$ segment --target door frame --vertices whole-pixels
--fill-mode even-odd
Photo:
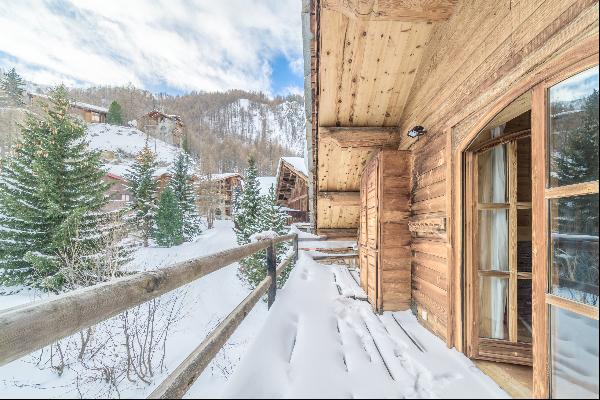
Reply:
[[[473,140],[492,120],[495,116],[520,96],[528,91],[532,91],[532,103],[535,96],[540,96],[541,84],[568,72],[572,75],[583,65],[598,63],[599,38],[597,34],[580,41],[541,68],[537,73],[533,73],[517,82],[502,96],[496,101],[460,141],[456,142],[454,133],[459,125],[469,117],[449,125],[444,131],[446,135],[446,175],[446,193],[450,200],[447,204],[448,230],[448,254],[449,276],[447,339],[447,345],[467,354],[464,300],[465,278],[464,262],[465,242],[464,206],[465,190],[465,152]],[[533,275],[540,275],[539,269],[546,271],[532,284],[533,330],[533,377],[533,392],[535,398],[547,398],[549,393],[547,324],[545,299],[547,282],[542,278],[547,272],[547,254],[535,247],[536,238],[545,232],[532,231],[533,261]],[[544,207],[536,207],[535,202],[539,195],[539,175],[546,170],[539,171],[539,149],[535,150],[539,140],[533,139],[540,130],[539,121],[535,121],[541,110],[534,110],[532,105],[532,201],[532,219],[543,217]]]

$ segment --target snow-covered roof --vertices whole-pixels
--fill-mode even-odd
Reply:
[[[272,177],[268,176],[266,177],[257,177],[258,183],[259,181],[260,194],[263,195],[268,195],[269,191],[272,185],[275,189],[276,181],[276,177]]]
[[[210,179],[212,181],[217,181],[226,179],[232,177],[237,177],[235,176],[241,177],[241,174],[234,172],[230,173],[211,174]]]
[[[107,114],[108,113],[108,109],[103,107],[94,105],[87,103],[76,101],[71,101],[71,105],[74,107],[99,113]],[[51,98],[50,97],[50,96],[43,94],[33,92],[29,92],[29,95],[36,97],[47,99]]]
[[[281,157],[281,161],[284,162],[288,164],[295,170],[299,173],[303,174],[306,177],[308,177],[308,172],[304,158],[300,157]],[[280,167],[279,165],[278,169],[281,168],[281,162],[280,163]]]

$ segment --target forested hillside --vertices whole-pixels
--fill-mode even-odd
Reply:
[[[215,93],[192,93],[180,96],[158,95],[130,86],[128,87],[95,87],[83,89],[71,89],[71,96],[76,100],[106,107],[115,99],[122,107],[125,121],[131,121],[154,109],[161,110],[169,114],[179,114],[183,119],[188,142],[191,151],[199,156],[206,171],[211,173],[241,171],[245,166],[249,154],[255,153],[257,157],[257,165],[260,175],[271,175],[275,173],[279,157],[287,155],[301,155],[303,150],[304,134],[304,104],[301,96],[293,95],[271,99],[262,93],[252,93],[239,90]]]

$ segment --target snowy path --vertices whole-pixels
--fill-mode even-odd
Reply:
[[[280,293],[261,330],[232,377],[225,393],[225,397],[346,398],[504,398],[508,396],[493,381],[476,368],[470,360],[454,350],[447,349],[444,343],[421,326],[410,312],[374,314],[369,304],[364,301],[364,293],[344,267],[320,265],[304,254],[285,287]]]
[[[170,334],[167,343],[167,352],[166,363],[168,370],[172,371],[204,338],[213,328],[237,306],[249,292],[237,276],[238,264],[236,263],[213,273],[176,291],[181,295],[185,294],[185,305],[182,318]],[[0,367],[0,398],[52,398],[79,397],[75,387],[73,375],[67,372],[61,377],[49,369],[41,370],[33,365],[34,354]],[[255,336],[267,315],[266,303],[259,302],[230,340],[200,377],[190,394],[196,397],[214,397],[220,395],[230,375],[237,365],[251,338]],[[148,270],[212,253],[236,246],[232,221],[217,221],[214,229],[204,232],[197,241],[170,248],[143,248],[138,250],[132,263],[128,266],[128,270]],[[0,296],[0,310],[39,299],[41,295],[32,290],[9,294],[9,290],[3,289],[8,295]],[[135,385],[126,383],[121,391],[121,398],[143,398],[150,394],[153,388],[166,376],[167,372],[154,378],[153,385]],[[101,387],[90,387],[86,397],[91,397],[101,391]]]

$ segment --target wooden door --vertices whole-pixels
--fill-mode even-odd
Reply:
[[[378,174],[379,166],[378,157],[374,157],[363,172],[361,180],[361,206],[360,239],[361,285],[367,294],[370,303],[375,307],[377,306],[378,284],[378,263],[379,241],[379,229],[378,206],[379,199],[378,190]]]

